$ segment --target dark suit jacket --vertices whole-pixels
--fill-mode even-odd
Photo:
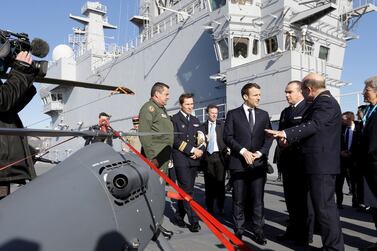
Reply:
[[[355,151],[357,151],[358,143],[360,135],[360,126],[358,121],[355,121],[355,127],[353,131],[352,138],[352,140],[350,150],[352,154]],[[348,146],[346,144],[346,139],[345,132],[347,127],[343,126],[342,125],[341,136],[341,151],[343,151],[348,150]]]
[[[287,146],[279,147],[279,157],[276,161],[282,171],[289,169],[294,170],[298,168],[302,168],[302,155],[300,149],[299,142],[294,142]],[[278,130],[283,130],[300,124],[302,120],[303,115],[308,108],[310,104],[303,99],[295,108],[290,107],[286,107],[281,113]]]
[[[216,120],[216,135],[217,143],[219,150],[220,156],[223,158],[226,153],[227,149],[227,148],[224,142],[223,138],[224,122],[220,121],[221,120]],[[209,133],[208,119],[206,122],[201,125],[200,130],[207,136]],[[206,137],[206,142],[208,147],[208,137]],[[206,150],[204,154],[206,154],[208,153]]]
[[[342,157],[341,155],[341,168],[350,168],[352,167],[354,162],[356,159],[354,153],[353,155],[354,150],[355,152],[359,151],[357,150],[358,146],[357,147],[358,135],[359,131],[358,133],[356,122],[355,125],[355,127],[352,134],[352,139],[351,146],[349,150],[350,151],[350,155],[346,157]],[[341,151],[347,151],[348,149],[348,147],[346,143],[346,137],[345,133],[347,128],[346,126],[342,126],[341,133]]]
[[[324,91],[318,95],[303,116],[302,123],[297,126],[289,128],[285,130],[286,135],[289,142],[293,142],[300,141],[300,144],[303,155],[304,161],[305,172],[309,174],[338,174],[340,171],[340,145],[341,123],[341,111],[338,103],[329,91]]]
[[[224,128],[224,134],[223,138],[226,145],[231,149],[231,153],[229,165],[229,169],[235,171],[245,171],[250,169],[240,152],[243,147],[252,152],[260,151],[263,155],[260,161],[262,161],[265,166],[267,163],[267,158],[273,139],[266,134],[264,130],[267,129],[271,129],[271,125],[268,113],[262,109],[255,108],[255,123],[253,128],[253,132],[251,132],[248,120],[243,108],[242,106],[228,112]]]
[[[174,132],[178,132],[182,134],[174,134],[174,140],[172,154],[173,160],[175,166],[200,166],[200,159],[195,160],[190,158],[191,152],[190,152],[193,147],[195,147],[196,141],[196,134],[200,127],[200,123],[198,119],[194,116],[190,115],[189,121],[185,118],[180,111],[174,115],[173,114],[172,121],[174,129]],[[200,149],[204,151],[204,146]]]
[[[363,155],[364,160],[368,161],[369,162],[377,162],[377,115],[376,117],[377,111],[375,111],[369,118],[364,126],[363,132],[362,135],[362,144],[364,156]]]
[[[364,185],[364,203],[366,203],[372,207],[377,207],[377,179],[376,181],[377,173],[377,111],[375,111],[369,118],[366,122],[363,129],[362,134],[362,138],[361,142],[362,150],[361,154],[363,171],[365,178],[367,182]]]

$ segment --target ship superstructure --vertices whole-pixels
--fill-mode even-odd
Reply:
[[[351,0],[321,0],[315,1],[279,0],[140,0],[138,15],[133,16],[131,20],[139,29],[139,36],[131,42],[121,46],[117,45],[105,46],[104,29],[115,29],[116,26],[110,24],[107,17],[107,7],[98,2],[87,2],[82,9],[82,16],[69,15],[85,27],[76,28],[70,38],[71,47],[60,45],[54,50],[52,63],[47,76],[58,78],[97,83],[127,86],[135,92],[135,96],[113,95],[101,91],[53,86],[46,86],[41,89],[41,96],[45,104],[44,112],[52,117],[51,127],[63,130],[84,129],[96,123],[97,113],[104,111],[112,115],[112,127],[121,130],[128,130],[131,126],[131,117],[137,114],[142,104],[149,99],[151,86],[159,80],[170,85],[171,98],[167,106],[169,113],[174,113],[178,108],[178,96],[184,92],[191,92],[195,93],[196,115],[204,120],[204,108],[210,103],[220,104],[222,117],[228,109],[232,109],[242,104],[240,90],[246,82],[255,82],[262,86],[262,97],[261,108],[267,110],[271,116],[271,120],[277,120],[281,111],[286,105],[283,91],[286,83],[294,79],[300,79],[310,71],[318,72],[326,76],[327,86],[333,94],[339,95],[339,88],[347,83],[341,80],[341,75],[344,55],[347,40],[355,38],[351,31],[352,27],[363,14],[376,10],[375,4],[369,1],[355,3]],[[74,142],[55,151],[53,158],[62,159],[82,146],[83,141],[79,139]],[[53,139],[51,143],[63,139]]]

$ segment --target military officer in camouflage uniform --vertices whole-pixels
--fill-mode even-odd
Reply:
[[[174,139],[173,136],[173,125],[168,114],[167,113],[165,107],[169,98],[169,87],[166,83],[156,82],[151,89],[151,99],[143,105],[139,113],[139,132],[171,132],[171,134],[163,135],[141,136],[140,139],[144,155],[155,165],[161,169],[167,175],[168,167],[171,157],[171,151]]]

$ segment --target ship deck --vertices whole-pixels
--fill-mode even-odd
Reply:
[[[284,200],[283,188],[281,182],[275,182],[276,176],[269,176],[265,188],[265,232],[267,240],[267,245],[261,246],[252,241],[247,235],[243,238],[244,242],[253,250],[277,250],[281,251],[292,250],[297,250],[301,251],[309,250],[313,247],[321,247],[321,241],[320,236],[314,234],[313,243],[308,247],[301,247],[289,242],[278,242],[275,237],[284,233],[285,227],[288,217]],[[367,246],[377,241],[376,237],[376,231],[370,215],[364,212],[361,212],[351,207],[351,196],[346,194],[344,197],[344,209],[340,210],[341,222],[345,244],[345,250],[358,250],[359,248]],[[202,228],[200,232],[196,233],[192,233],[186,228],[180,228],[174,225],[174,209],[171,201],[167,198],[163,226],[175,233],[169,242],[174,249],[182,251],[189,250],[204,250],[208,251],[215,250],[226,250],[226,249],[204,223],[200,222]],[[226,193],[225,212],[223,217],[215,215],[216,218],[231,230],[232,225],[231,206],[231,193]],[[204,205],[204,182],[203,175],[199,173],[196,182],[194,199],[202,205]],[[40,174],[46,171],[53,166],[49,164],[41,163],[37,165],[37,173]],[[160,250],[156,243],[151,241],[145,250],[149,251]],[[348,188],[346,184],[343,191],[348,193]]]
[[[265,188],[265,233],[267,240],[267,245],[263,246],[258,245],[246,235],[242,240],[253,250],[277,250],[281,251],[296,250],[302,251],[311,250],[311,247],[322,247],[320,235],[314,235],[312,245],[305,247],[295,245],[291,242],[278,242],[275,237],[284,233],[288,217],[285,204],[282,183],[280,182],[275,182],[277,176],[272,176],[268,178]],[[345,194],[344,199],[344,209],[340,209],[341,222],[345,245],[345,250],[359,250],[359,248],[367,246],[377,241],[376,237],[376,231],[370,215],[351,207],[352,196]],[[186,228],[180,228],[174,225],[174,209],[170,200],[167,200],[165,211],[164,227],[175,232],[170,241],[171,246],[176,250],[204,250],[208,251],[215,250],[227,250],[210,230],[206,226],[203,222],[200,222],[202,229],[199,233],[192,233]],[[225,215],[222,217],[215,215],[217,219],[232,231],[232,226],[231,203],[232,205],[231,193],[227,193],[225,204]],[[203,175],[199,173],[196,182],[194,199],[202,205],[204,205],[204,182]],[[147,247],[148,251],[160,250],[153,241]],[[344,193],[348,192],[348,186],[344,185]],[[185,221],[188,222],[186,217]]]

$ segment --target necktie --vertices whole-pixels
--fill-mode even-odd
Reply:
[[[190,116],[188,113],[186,116],[187,121],[189,122],[190,118],[189,120]]]
[[[214,123],[211,122],[210,124],[209,137],[209,141],[207,149],[207,150],[211,155],[214,151],[215,143],[215,127]]]
[[[254,123],[253,112],[252,114],[253,109],[248,109],[249,113],[249,123],[251,131],[252,133],[253,131]]]
[[[293,113],[295,107],[294,106],[290,106],[288,109],[287,114],[287,119],[290,119],[292,117]]]
[[[350,134],[350,129],[351,128],[347,127],[345,133],[345,141],[347,149],[348,151],[350,148],[350,144],[349,146],[350,141],[350,137],[349,132]]]

